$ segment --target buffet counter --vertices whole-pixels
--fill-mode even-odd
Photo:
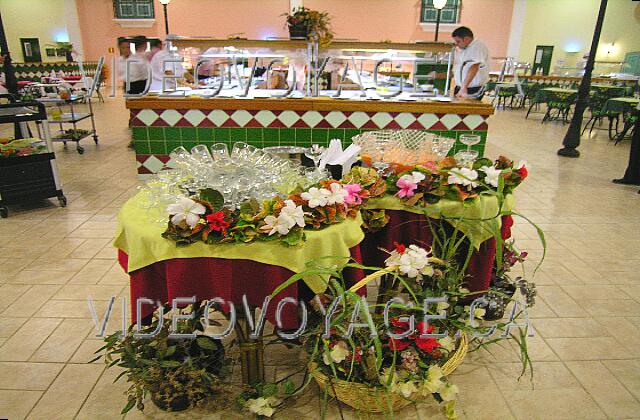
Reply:
[[[429,100],[412,101],[384,100],[370,101],[337,99],[326,97],[305,97],[298,99],[256,98],[252,99],[183,97],[177,98],[147,96],[126,101],[126,105],[130,112],[130,122],[135,149],[139,175],[147,175],[157,172],[167,163],[170,167],[169,154],[175,147],[182,146],[188,149],[198,144],[209,145],[220,142],[230,144],[241,141],[260,147],[285,145],[306,146],[313,144],[327,145],[330,139],[341,139],[346,147],[350,143],[352,137],[368,130],[411,129],[423,130],[454,138],[470,133],[482,135],[482,142],[472,147],[483,154],[488,129],[487,118],[494,113],[492,105],[472,100],[454,100],[450,102],[440,102]],[[452,150],[452,154],[465,146],[458,143]]]

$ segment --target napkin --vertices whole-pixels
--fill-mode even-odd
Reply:
[[[329,146],[321,157],[319,165],[319,169],[324,170],[327,164],[333,164],[333,161],[337,158],[342,154],[342,144],[340,139],[331,139],[329,145]]]
[[[358,156],[360,152],[361,148],[359,145],[351,144],[335,159],[330,162],[330,164],[338,165],[342,165],[342,176],[346,175],[350,170],[353,164],[358,160]]]

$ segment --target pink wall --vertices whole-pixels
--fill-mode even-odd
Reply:
[[[269,36],[287,37],[288,33],[284,26],[284,18],[280,15],[289,10],[289,0],[181,0],[172,2],[169,6],[170,31],[175,34],[189,36],[212,36],[224,38],[233,33],[244,32],[242,36],[251,39],[263,39]],[[329,12],[332,17],[333,27],[337,38],[356,38],[362,41],[378,41],[389,40],[399,42],[423,40],[433,40],[433,31],[423,31],[419,24],[420,0],[303,0],[306,7]],[[162,6],[156,1],[156,23],[150,28],[122,28],[114,22],[112,0],[82,0],[77,2],[86,57],[93,60],[104,54],[109,59],[108,48],[115,47],[117,36],[140,35],[164,37],[164,30]],[[461,24],[471,27],[479,38],[486,43],[493,57],[502,57],[506,54],[514,0],[464,0],[461,15]],[[443,27],[440,40],[450,40],[451,28]]]

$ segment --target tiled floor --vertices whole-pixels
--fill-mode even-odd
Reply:
[[[567,127],[552,123],[541,125],[538,114],[526,121],[521,111],[500,111],[490,121],[488,156],[504,155],[529,161],[530,177],[517,192],[519,210],[546,231],[549,255],[535,279],[539,292],[537,305],[530,313],[537,336],[530,341],[530,354],[534,361],[534,380],[518,379],[519,364],[513,345],[503,345],[491,354],[471,354],[452,379],[460,388],[460,417],[470,419],[559,419],[640,418],[640,219],[638,187],[614,186],[609,180],[622,175],[628,155],[628,143],[614,147],[601,132],[582,143],[580,159],[559,158],[556,154]],[[126,146],[128,141],[127,114],[121,99],[111,99],[95,107],[101,142],[98,148],[87,142],[84,156],[56,145],[61,176],[70,205],[62,210],[53,202],[31,208],[12,208],[9,219],[0,220],[0,418],[117,419],[124,400],[125,382],[111,383],[118,372],[105,370],[102,363],[85,364],[102,342],[96,338],[85,297],[92,296],[100,313],[110,296],[128,296],[127,279],[116,263],[114,250],[110,245],[118,209],[137,187],[134,156]],[[279,418],[318,418],[319,404],[313,387]],[[520,221],[514,230],[519,246],[529,251],[532,262],[542,253],[533,228]],[[281,377],[292,371],[297,355],[282,351],[269,359],[268,376]],[[245,417],[213,404],[176,417],[202,418]],[[399,418],[441,418],[435,407],[424,405],[397,413]],[[128,417],[170,418],[149,404],[144,416],[136,411]],[[108,329],[118,329],[120,320],[116,314]],[[328,417],[339,417],[339,411],[332,406]]]

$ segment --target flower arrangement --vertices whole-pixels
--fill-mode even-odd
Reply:
[[[298,7],[290,13],[285,13],[281,16],[286,16],[286,23],[292,35],[306,37],[317,35],[322,46],[328,46],[333,38],[333,33],[330,24],[330,15],[326,12],[320,12],[304,7]],[[300,32],[295,31],[300,30]]]
[[[43,141],[39,139],[18,139],[14,140],[10,138],[0,138],[0,158],[17,157],[39,154],[47,152],[47,148]]]
[[[330,291],[319,299],[318,307],[325,319],[305,337],[305,348],[309,354],[311,373],[327,393],[359,410],[392,412],[410,403],[424,401],[425,397],[432,396],[441,406],[447,418],[456,418],[455,405],[458,388],[447,377],[463,359],[469,336],[476,349],[508,337],[509,321],[499,322],[490,327],[481,323],[485,310],[468,302],[474,296],[461,286],[460,273],[467,267],[454,259],[446,260],[432,255],[435,250],[412,245],[397,244],[385,262],[386,266],[349,289],[341,282],[340,269],[335,269]],[[384,311],[370,311],[368,306],[356,292],[357,288],[383,274],[390,280],[387,296],[396,300],[389,300]],[[529,364],[525,328],[518,337],[511,335],[520,344],[524,367]],[[339,304],[329,306],[333,311],[324,306],[338,299]],[[497,330],[508,332],[496,337]]]
[[[495,162],[485,158],[476,160],[471,168],[465,167],[459,167],[455,159],[451,157],[446,158],[430,166],[418,166],[386,177],[388,192],[398,197],[408,206],[425,206],[436,202],[443,198],[463,201],[475,198],[485,191],[496,191],[506,194],[511,193],[528,175],[526,162],[515,163],[501,155]]]
[[[305,238],[304,229],[318,229],[356,217],[360,208],[373,192],[360,184],[345,184],[340,181],[330,179],[321,182],[305,191],[291,194],[285,199],[277,197],[259,204],[254,199],[243,203],[238,210],[234,211],[224,207],[224,200],[220,192],[210,189],[202,190],[198,197],[189,198],[184,197],[167,208],[170,218],[167,230],[163,233],[164,237],[175,241],[179,245],[184,245],[199,241],[211,244],[216,243],[247,243],[257,240],[270,241],[275,240],[287,245],[299,245]]]

